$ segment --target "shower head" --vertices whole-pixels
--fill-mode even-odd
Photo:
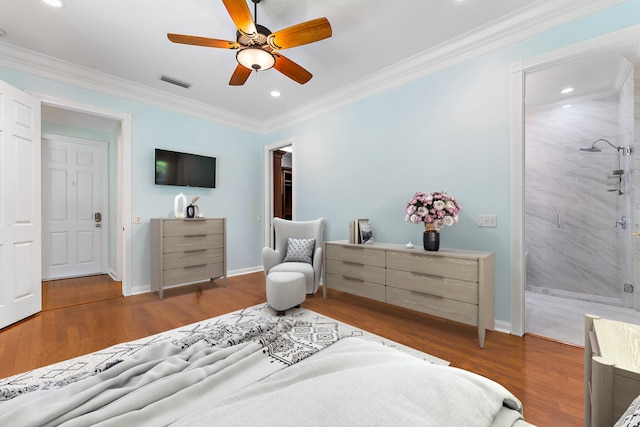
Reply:
[[[592,143],[591,147],[584,148],[580,148],[579,150],[589,152],[599,152],[603,151],[595,146],[598,142],[605,142],[613,148],[619,151],[623,149],[623,147],[615,146],[610,142],[607,140],[602,138],[597,140]]]
[[[593,147],[579,148],[580,151],[593,152],[601,152],[602,150],[596,147],[592,146]]]

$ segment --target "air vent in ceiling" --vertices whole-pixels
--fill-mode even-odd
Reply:
[[[189,88],[193,85],[191,84],[165,75],[161,75],[161,80],[171,84],[179,86],[185,88]]]

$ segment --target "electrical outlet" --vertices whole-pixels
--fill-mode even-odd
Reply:
[[[477,226],[480,227],[497,227],[497,216],[495,215],[478,215],[477,218]]]
[[[141,224],[142,220],[140,215],[133,215],[132,218],[132,224]]]

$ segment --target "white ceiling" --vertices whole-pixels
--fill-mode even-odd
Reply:
[[[57,10],[38,0],[0,1],[0,28],[5,34],[0,40],[0,67],[5,59],[18,63],[36,52],[42,73],[51,68],[87,86],[98,81],[107,81],[109,85],[137,94],[247,122],[271,123],[302,110],[321,107],[323,101],[338,99],[337,94],[371,91],[419,76],[434,67],[434,59],[444,63],[455,47],[470,57],[507,41],[516,41],[561,23],[562,17],[575,18],[578,9],[584,15],[615,3],[622,0],[597,0],[586,2],[579,0],[394,0],[263,0],[258,6],[258,23],[276,31],[301,22],[320,17],[327,17],[333,29],[333,36],[323,41],[282,51],[284,55],[310,71],[315,76],[305,85],[297,84],[274,69],[252,74],[244,86],[232,87],[227,84],[236,65],[235,51],[174,44],[165,35],[170,32],[230,40],[235,40],[235,28],[221,0],[64,0],[66,7]],[[162,74],[191,83],[191,88],[185,89],[160,81]],[[602,74],[594,73],[595,65],[606,61],[594,60],[590,64],[580,63],[583,78]],[[268,94],[273,90],[281,91],[282,97],[273,98]],[[253,12],[253,2],[246,0]]]

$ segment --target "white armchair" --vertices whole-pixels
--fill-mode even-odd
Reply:
[[[303,273],[305,277],[307,294],[315,294],[319,286],[323,259],[322,254],[324,223],[324,218],[310,221],[291,221],[278,218],[274,218],[275,242],[275,250],[268,247],[263,248],[263,266],[266,277],[270,272],[296,272]],[[314,239],[310,252],[302,255],[310,255],[304,262],[293,252],[293,248],[288,247],[289,239],[296,239],[291,243],[302,246],[303,253],[306,245],[310,243],[307,239]]]

